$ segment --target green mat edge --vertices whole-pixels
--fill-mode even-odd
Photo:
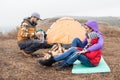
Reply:
[[[70,73],[75,74],[84,74],[97,73],[101,73],[106,72],[104,73],[111,72],[110,68],[109,67],[103,58],[104,57],[101,57],[101,61],[102,61],[102,59],[105,64],[107,68],[108,69],[103,71],[102,69],[100,70],[99,68],[99,71],[95,72],[96,71],[92,71],[85,73],[87,72],[81,72],[81,73],[77,71],[74,70],[73,72],[73,68],[76,67],[76,64],[79,65],[80,61],[77,60],[76,63],[75,61],[72,69],[72,72]],[[93,68],[95,67],[88,67],[92,69]],[[97,67],[100,65],[96,66]],[[81,65],[81,64],[80,63],[80,65]]]

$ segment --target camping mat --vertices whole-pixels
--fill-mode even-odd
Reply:
[[[96,73],[106,72],[110,72],[110,68],[109,67],[104,60],[103,57],[102,57],[100,62],[98,66],[94,67],[88,67],[81,64],[80,61],[77,60],[76,63],[75,61],[72,69],[72,73],[75,74],[83,74]]]

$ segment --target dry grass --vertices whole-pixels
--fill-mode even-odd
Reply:
[[[17,29],[15,29],[10,32],[3,34],[1,32],[0,37],[2,40],[9,39],[16,39],[17,37]]]
[[[103,52],[103,56],[105,60],[110,67],[111,71],[110,73],[106,73],[88,74],[81,74],[77,75],[71,74],[71,68],[70,68],[66,71],[56,71],[53,66],[49,68],[38,65],[37,60],[41,59],[44,57],[38,58],[26,58],[19,53],[20,51],[17,45],[17,41],[13,38],[17,35],[12,34],[13,37],[9,39],[9,38],[4,39],[0,39],[0,80],[97,80],[120,80],[120,60],[120,52],[119,48],[120,44],[120,38],[119,34],[120,32],[120,28],[108,27],[108,25],[104,25],[100,24],[100,31],[103,32],[105,40],[105,43]],[[49,49],[41,49],[34,53],[44,54]],[[9,35],[11,35],[10,33]],[[47,23],[46,24],[47,26]]]
[[[120,27],[116,27],[105,25],[107,26],[102,25],[101,24],[99,28],[102,33],[107,37],[120,37],[119,35],[120,33]]]

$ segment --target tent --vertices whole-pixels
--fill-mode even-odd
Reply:
[[[67,44],[71,44],[72,40],[77,37],[81,39],[82,40],[84,40],[85,36],[85,30],[84,29],[78,21],[72,18],[64,17],[57,20],[57,21],[53,23],[49,29],[48,29],[46,33],[47,33],[47,39],[48,43],[60,43]]]

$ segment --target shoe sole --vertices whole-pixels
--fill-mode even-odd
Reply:
[[[26,57],[26,58],[31,57],[33,56],[30,54],[25,53],[22,49],[22,53],[20,53]]]

